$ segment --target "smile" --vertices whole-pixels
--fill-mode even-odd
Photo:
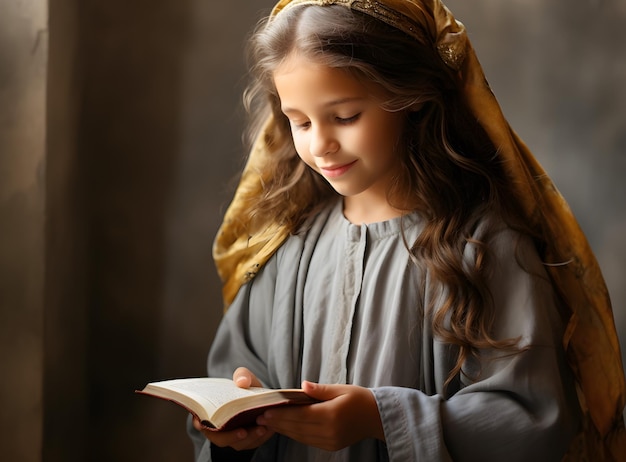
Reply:
[[[336,178],[346,173],[357,161],[357,159],[347,164],[331,166],[319,167],[321,173],[326,177],[332,178]]]

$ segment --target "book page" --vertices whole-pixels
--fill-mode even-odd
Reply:
[[[208,378],[199,378],[197,379],[184,379],[168,381],[167,384],[158,384],[156,385],[175,390],[194,397],[194,399],[202,403],[209,402],[214,409],[220,407],[221,405],[234,399],[253,395],[269,391],[264,388],[257,388],[245,389],[237,387],[230,379]]]

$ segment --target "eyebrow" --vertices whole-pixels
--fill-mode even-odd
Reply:
[[[365,100],[367,98],[360,96],[353,97],[348,97],[336,99],[323,104],[323,107],[330,107],[352,102]],[[284,107],[280,107],[283,113],[294,112],[300,112],[297,108]]]

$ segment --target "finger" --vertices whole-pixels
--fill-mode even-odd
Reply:
[[[342,385],[334,385],[320,384],[307,381],[302,381],[302,387],[305,393],[310,396],[320,401],[327,401],[338,397],[346,393],[347,391],[346,387]]]
[[[231,447],[239,451],[256,448],[268,440],[275,433],[265,427],[257,426],[259,427],[241,428],[236,430],[225,432],[217,432],[205,431],[204,434],[211,442],[213,444],[220,447]]]
[[[301,415],[297,412],[293,413],[289,412],[285,413],[281,410],[280,415],[277,415],[272,412],[259,417],[257,423],[267,425],[267,428],[276,433],[281,434],[291,439],[310,445],[322,448],[327,443],[331,441],[333,436],[331,428],[328,423],[321,420],[317,420],[309,414],[309,416]]]
[[[253,449],[257,448],[267,441],[273,436],[275,432],[267,428],[262,426],[248,428],[248,436],[239,442],[233,448],[240,451],[244,450]]]
[[[198,417],[194,416],[193,417],[193,426],[196,430],[201,431],[203,430],[203,427]]]
[[[216,444],[221,447],[228,446],[234,442],[245,439],[248,435],[246,429],[241,428],[230,431],[216,431],[210,430],[205,426],[203,425],[198,417],[194,416],[193,419],[193,427],[204,434],[207,438]]]
[[[240,367],[235,370],[233,376],[233,380],[236,384],[238,386],[242,388],[258,387],[262,386],[260,382],[252,372],[248,369],[244,367]]]
[[[239,429],[231,431],[220,431],[216,432],[205,429],[204,428],[203,433],[211,442],[213,444],[220,447],[234,446],[248,438],[248,432],[244,429]]]
[[[281,434],[292,433],[306,434],[312,429],[324,424],[326,418],[324,413],[320,411],[316,408],[324,403],[317,403],[319,404],[291,406],[268,410],[258,417],[256,424],[265,426]]]

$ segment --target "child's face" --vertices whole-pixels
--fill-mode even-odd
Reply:
[[[281,101],[282,110],[289,120],[296,149],[303,161],[326,179],[339,194],[357,201],[386,200],[387,187],[400,162],[400,155],[396,148],[403,126],[403,113],[387,111],[381,108],[381,97],[345,71],[318,64],[295,53],[282,63],[274,73],[274,82]]]

